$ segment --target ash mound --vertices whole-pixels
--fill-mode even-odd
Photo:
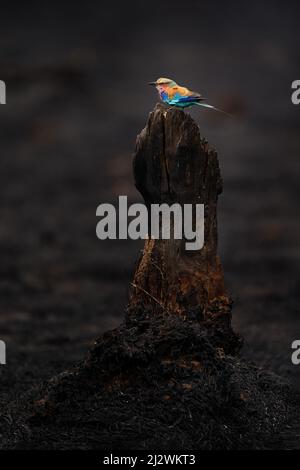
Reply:
[[[239,356],[241,341],[237,335],[228,333],[228,329],[208,323],[202,323],[162,312],[154,312],[150,309],[137,308],[127,312],[124,322],[120,327],[104,334],[95,344],[84,361],[72,369],[55,377],[37,389],[31,391],[2,411],[1,428],[2,448],[35,449],[145,449],[174,450],[246,449],[288,448],[291,437],[290,432],[300,400],[298,395],[288,384],[278,377],[242,360]]]

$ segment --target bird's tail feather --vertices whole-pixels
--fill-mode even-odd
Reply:
[[[215,110],[224,114],[231,117],[231,115],[224,111],[220,109],[206,103],[204,103],[196,102],[195,104],[199,106],[205,107],[211,109]]]

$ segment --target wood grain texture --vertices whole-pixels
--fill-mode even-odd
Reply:
[[[133,169],[136,187],[143,197],[147,207],[154,203],[205,204],[205,226],[204,247],[200,250],[186,250],[184,239],[156,240],[150,239],[145,241],[143,253],[137,264],[131,291],[129,305],[149,304],[173,313],[204,321],[220,319],[230,325],[231,302],[225,291],[222,266],[217,253],[217,204],[218,196],[222,191],[222,182],[216,150],[210,148],[206,140],[201,137],[199,127],[189,114],[175,108],[168,108],[158,103],[151,113],[146,126],[138,136],[133,161]]]

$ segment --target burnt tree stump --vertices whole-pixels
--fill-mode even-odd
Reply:
[[[231,302],[225,290],[223,272],[220,260],[217,254],[217,204],[218,196],[222,191],[222,182],[219,166],[217,152],[210,148],[206,140],[201,138],[199,127],[190,115],[179,109],[171,108],[158,104],[150,115],[146,126],[137,138],[136,148],[133,163],[135,185],[143,197],[147,207],[155,203],[182,204],[205,204],[205,226],[204,245],[201,250],[191,251],[185,249],[185,240],[169,239],[171,240],[151,239],[145,240],[143,253],[137,265],[130,294],[129,307],[151,304],[152,309],[162,308],[166,311],[186,317],[206,321],[221,322],[230,326]]]

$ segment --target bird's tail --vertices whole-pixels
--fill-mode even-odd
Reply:
[[[230,117],[232,117],[231,115],[224,111],[220,109],[206,103],[198,102],[194,103],[199,106],[205,107],[211,109],[215,110],[224,114]]]

